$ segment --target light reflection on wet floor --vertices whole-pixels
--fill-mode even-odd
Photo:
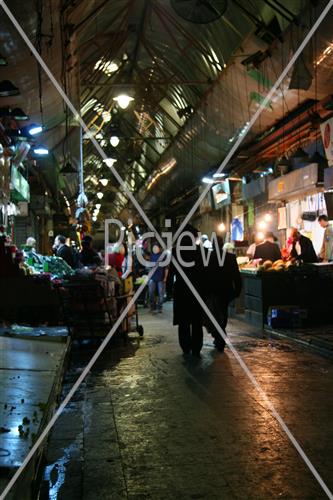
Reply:
[[[49,459],[40,500],[52,499],[87,500],[123,498],[191,498],[256,499],[279,498],[316,499],[326,498],[284,434],[269,413],[228,350],[223,356],[214,350],[210,336],[205,337],[202,360],[184,360],[180,354],[175,329],[170,326],[170,315],[168,311],[159,317],[144,316],[145,336],[141,342],[135,334],[127,346],[117,345],[107,350],[54,430],[48,451]],[[255,337],[242,323],[232,322],[229,333],[235,345],[326,481],[332,486],[332,471],[333,403],[329,397],[333,380],[333,363],[285,341]],[[72,369],[67,376],[67,390],[93,352],[87,347],[74,353]]]

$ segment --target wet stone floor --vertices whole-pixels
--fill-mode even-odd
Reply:
[[[327,497],[276,421],[266,408],[262,396],[258,394],[229,350],[222,355],[214,350],[211,337],[206,334],[201,360],[183,359],[177,343],[177,332],[171,322],[171,304],[167,303],[163,313],[155,316],[144,310],[139,310],[146,334],[141,341],[134,332],[126,346],[120,341],[106,350],[52,431],[47,452],[47,462],[39,500],[190,499],[323,499]],[[333,491],[333,400],[332,396],[333,368],[332,362],[286,341],[270,339],[242,323],[234,320],[229,323],[229,334],[236,347],[328,487]],[[74,347],[71,365],[65,380],[64,394],[76,379],[93,353],[93,346]]]

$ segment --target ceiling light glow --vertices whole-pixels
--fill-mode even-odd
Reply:
[[[129,106],[130,102],[134,100],[134,98],[126,94],[119,94],[119,95],[113,98],[113,100],[117,102],[120,107],[120,108],[125,109]]]

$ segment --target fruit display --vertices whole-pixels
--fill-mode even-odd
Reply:
[[[263,262],[260,260],[254,260],[250,262],[242,268],[247,271],[258,272],[280,272],[289,270],[291,268],[295,267],[295,258],[287,261],[280,259],[272,263],[271,259]]]

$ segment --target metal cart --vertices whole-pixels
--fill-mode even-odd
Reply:
[[[133,313],[132,315],[129,311],[126,316],[122,325],[122,331],[123,335],[127,335],[128,332],[131,331],[130,326],[131,322],[130,320],[133,314],[135,317],[135,329],[141,338],[142,338],[144,334],[144,330],[143,326],[139,324],[138,307],[137,302],[134,302]],[[134,292],[131,292],[127,294],[117,295],[116,297],[118,305],[118,318],[127,305],[129,300],[134,296]],[[126,325],[125,327],[124,322]]]

